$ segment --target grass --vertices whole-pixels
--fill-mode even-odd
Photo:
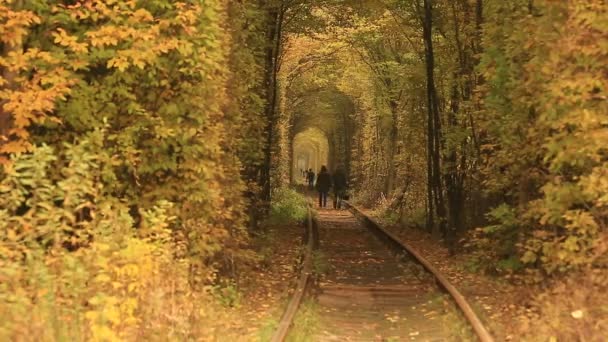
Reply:
[[[446,299],[447,295],[437,297],[442,299],[446,308],[446,313],[443,317],[443,324],[450,332],[451,338],[455,341],[476,341],[477,338],[472,329],[469,323],[466,319],[461,312],[452,301],[453,300],[447,298]]]
[[[293,325],[287,337],[286,341],[291,342],[303,342],[312,341],[315,332],[318,331],[319,324],[318,307],[314,300],[305,300],[300,306],[300,308],[294,319]]]
[[[262,342],[269,341],[273,338],[272,337],[278,326],[279,322],[276,318],[269,318],[264,323],[260,329],[258,335],[258,341]]]
[[[313,272],[316,276],[320,276],[325,274],[328,272],[329,268],[329,264],[326,256],[323,252],[319,251],[314,251],[313,254]]]

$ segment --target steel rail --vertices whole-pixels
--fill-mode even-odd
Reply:
[[[312,276],[313,252],[315,245],[315,240],[317,237],[310,207],[308,209],[306,224],[306,248],[301,272],[296,287],[295,291],[286,308],[271,340],[273,342],[283,342],[286,338],[298,310],[308,287],[311,283]]]
[[[453,299],[473,329],[475,333],[482,342],[493,342],[494,339],[485,327],[466,299],[455,286],[452,285],[447,278],[428,261],[423,256],[407,243],[398,238],[395,234],[387,230],[374,220],[363,213],[360,209],[348,202],[344,202],[349,209],[357,216],[362,217],[367,224],[386,237],[394,244],[398,246],[416,259],[426,270],[432,274],[440,285]]]

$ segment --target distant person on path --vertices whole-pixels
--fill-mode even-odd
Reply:
[[[327,196],[332,185],[332,177],[328,172],[326,167],[322,166],[320,171],[317,177],[316,185],[316,189],[319,193],[319,207],[324,209],[327,205]]]
[[[334,172],[333,177],[334,203],[334,209],[341,209],[341,203],[344,198],[346,191],[347,187],[347,183],[346,176],[342,169],[338,167]]]
[[[307,172],[307,181],[309,186],[309,190],[313,190],[314,188],[315,174],[312,169],[311,167]]]

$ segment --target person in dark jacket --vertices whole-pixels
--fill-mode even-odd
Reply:
[[[343,172],[341,168],[337,168],[334,172],[333,177],[334,203],[334,209],[341,209],[341,202],[344,198],[346,192],[347,186],[347,182],[345,173]]]
[[[325,166],[322,166],[320,171],[317,176],[316,189],[319,193],[319,207],[324,208],[327,204],[327,196],[332,186],[332,178]]]
[[[315,173],[313,171],[311,167],[307,172],[306,174],[307,176],[307,180],[309,187],[310,190],[313,190],[314,186],[315,177]]]

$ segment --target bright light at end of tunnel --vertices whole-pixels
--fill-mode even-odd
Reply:
[[[313,169],[314,173],[318,173],[319,169],[324,165],[328,166],[329,148],[328,140],[324,132],[317,128],[308,128],[303,131],[296,134],[293,141],[293,161],[292,166],[293,170],[294,178],[298,180],[297,176],[301,170]]]

